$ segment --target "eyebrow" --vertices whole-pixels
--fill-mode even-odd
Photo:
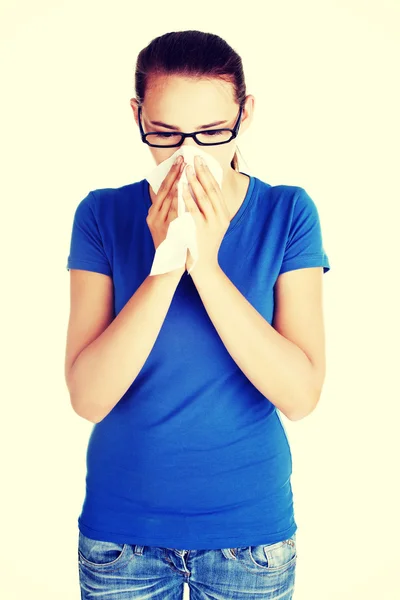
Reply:
[[[211,127],[212,127],[223,124],[228,122],[228,120],[224,120],[226,121],[218,121],[200,126],[196,128],[196,130],[207,129]],[[150,124],[160,126],[169,129],[177,131],[179,131],[179,128],[175,126],[169,125],[159,121],[149,121]]]

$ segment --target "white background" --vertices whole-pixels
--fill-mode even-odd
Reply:
[[[394,600],[399,598],[399,445],[399,287],[398,283],[399,153],[399,61],[400,3],[395,1],[318,0],[255,2],[165,2],[45,0],[6,2],[1,4],[1,229],[2,261],[1,492],[0,596],[5,599],[71,600],[79,597],[77,555],[77,519],[83,500],[87,441],[92,425],[73,413],[63,375],[66,334],[69,311],[69,274],[66,268],[74,210],[91,189],[120,186],[139,180],[154,163],[147,147],[141,143],[128,100],[134,95],[134,71],[137,53],[155,37],[171,30],[198,29],[219,34],[242,56],[248,92],[257,98],[252,126],[237,142],[242,153],[241,170],[273,184],[302,185],[317,203],[331,271],[323,277],[328,372],[319,406],[309,417],[297,422],[284,421],[292,449],[298,553],[295,600]]]

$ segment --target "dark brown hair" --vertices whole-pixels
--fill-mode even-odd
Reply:
[[[135,87],[136,99],[139,105],[143,104],[149,76],[158,75],[179,74],[187,77],[218,78],[233,84],[235,100],[239,106],[243,106],[246,96],[246,88],[241,58],[229,44],[217,35],[194,30],[171,32],[155,38],[144,48],[140,52],[137,59],[135,74]],[[230,164],[233,169],[239,171],[237,151]]]

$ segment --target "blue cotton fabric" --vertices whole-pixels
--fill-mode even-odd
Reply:
[[[102,421],[93,425],[87,449],[86,493],[78,520],[79,531],[93,539],[141,545],[188,549],[213,549],[268,544],[290,538],[296,530],[291,480],[292,458],[287,436],[278,410],[248,379],[229,354],[207,313],[190,275],[185,272],[178,285],[166,317],[152,350],[138,375],[122,398]],[[274,286],[279,275],[287,271],[311,267],[322,267],[325,274],[331,267],[323,246],[318,210],[315,203],[301,186],[271,185],[249,174],[249,185],[245,198],[223,238],[218,257],[220,266],[230,280],[263,317],[272,325],[274,309]],[[67,268],[93,271],[112,278],[114,289],[114,315],[118,314],[150,273],[155,251],[146,219],[151,203],[147,179],[120,187],[91,190],[75,209]]]

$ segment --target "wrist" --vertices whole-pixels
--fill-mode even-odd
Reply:
[[[185,272],[185,268],[180,268],[169,271],[165,273],[154,275],[151,277],[160,278],[163,280],[170,280],[174,281],[175,280],[179,281],[184,273]]]
[[[209,264],[203,265],[199,264],[194,267],[192,271],[189,275],[191,275],[194,280],[201,280],[204,278],[208,278],[221,271],[219,263]]]

